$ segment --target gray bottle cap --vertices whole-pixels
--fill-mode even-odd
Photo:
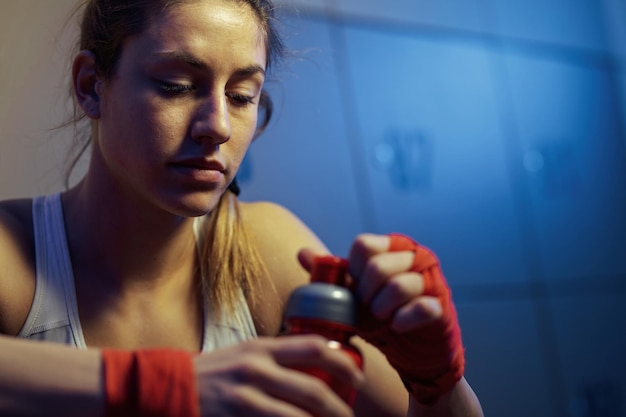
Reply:
[[[326,320],[354,327],[356,324],[356,305],[352,293],[346,288],[334,285],[323,283],[313,283],[296,288],[292,293],[289,298],[285,312],[285,318],[312,318]]]

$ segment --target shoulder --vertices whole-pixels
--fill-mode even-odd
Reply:
[[[35,288],[35,260],[32,215],[32,200],[28,199],[8,200],[0,202],[0,333],[16,335],[19,331],[29,311]]]
[[[242,218],[267,269],[268,277],[275,290],[274,297],[278,297],[277,305],[282,305],[294,288],[308,282],[308,273],[298,262],[298,252],[304,248],[310,248],[321,253],[328,253],[327,249],[315,234],[295,215],[283,206],[269,202],[242,203],[240,205]],[[252,305],[252,314],[259,323],[267,320],[267,302],[257,306]],[[262,294],[258,299],[267,301],[272,296],[266,286],[267,294]],[[271,327],[276,327],[274,323]]]
[[[326,248],[313,231],[294,214],[286,208],[278,204],[269,202],[241,203],[241,215],[246,226],[251,233],[261,251],[271,251],[271,257],[282,261],[297,262],[297,254],[300,249],[307,247],[320,252],[327,252]]]
[[[305,244],[320,250],[326,250],[325,246],[311,230],[294,214],[286,208],[276,203],[262,201],[264,202],[245,203],[241,203],[241,210],[242,216],[248,228],[260,238],[267,241],[276,240],[276,243],[292,246],[292,245]]]
[[[4,267],[0,271],[1,276],[6,269],[6,265],[10,265],[16,261],[27,259],[34,259],[34,237],[32,215],[32,199],[20,199],[18,200],[12,200],[0,201],[0,259]]]

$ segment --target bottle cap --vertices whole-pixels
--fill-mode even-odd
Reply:
[[[286,306],[285,315],[286,319],[293,318],[310,318],[330,321],[343,324],[354,327],[356,324],[355,303],[351,292],[346,288],[324,283],[312,283],[297,288],[292,292]]]
[[[287,303],[285,314],[285,318],[311,318],[325,320],[343,324],[354,327],[356,323],[356,305],[352,292],[345,287],[347,268],[347,261],[341,258],[333,256],[325,256],[314,259],[311,275],[311,284],[302,286],[293,291]]]

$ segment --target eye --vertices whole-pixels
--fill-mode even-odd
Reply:
[[[241,107],[245,107],[251,104],[255,104],[254,100],[254,96],[250,96],[237,93],[227,93],[226,95],[231,101],[236,106]]]
[[[188,84],[182,84],[174,83],[163,81],[158,81],[160,88],[166,93],[173,96],[176,96],[195,91],[195,86]]]

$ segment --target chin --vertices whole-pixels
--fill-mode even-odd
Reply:
[[[187,195],[178,200],[174,210],[175,214],[186,217],[197,217],[205,215],[209,213],[218,205],[221,194],[217,195],[212,193],[208,195],[205,193],[198,193],[201,195]]]

